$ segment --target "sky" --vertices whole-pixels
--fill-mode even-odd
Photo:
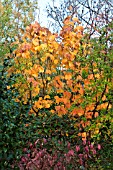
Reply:
[[[48,18],[47,17],[47,13],[45,12],[46,8],[46,7],[48,4],[48,3],[52,5],[53,3],[52,2],[53,0],[38,0],[39,11],[37,12],[38,14],[36,18],[36,20],[38,20],[39,21],[41,26],[48,27],[49,25]],[[54,4],[54,5],[58,7],[59,6],[59,2],[61,2],[61,0],[54,0]],[[49,22],[51,20],[49,17]]]

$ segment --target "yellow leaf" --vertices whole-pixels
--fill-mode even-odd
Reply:
[[[102,97],[102,101],[106,100],[106,96],[105,95]]]
[[[95,74],[95,77],[98,78],[101,76],[99,74]]]
[[[39,42],[38,39],[33,39],[32,43],[34,44],[32,45],[39,46]]]
[[[49,41],[54,41],[56,37],[56,35],[52,35],[49,37]]]
[[[44,107],[40,104],[39,106],[38,104],[38,108],[41,109]]]
[[[38,94],[40,90],[40,88],[38,87],[36,87],[35,90],[36,93]]]
[[[36,51],[41,51],[42,49],[42,47],[40,46],[38,46],[36,47],[35,48]]]
[[[47,49],[47,44],[42,44],[40,45],[43,50],[46,49]]]
[[[49,53],[50,51],[52,54],[53,50],[54,49],[49,49]]]
[[[50,104],[48,102],[45,106],[45,108],[50,108]]]
[[[10,88],[10,86],[7,86],[7,90],[11,89]]]
[[[84,132],[80,135],[82,135],[82,140],[86,140],[86,132]]]
[[[66,80],[70,80],[72,77],[72,75],[70,74],[66,74],[65,77]]]
[[[46,70],[46,74],[51,74],[51,70]]]
[[[76,17],[72,19],[74,22],[78,22],[79,21],[77,17]]]
[[[63,89],[57,89],[57,93],[63,93]]]
[[[50,96],[49,95],[45,95],[44,99],[50,99]]]
[[[47,80],[50,81],[52,79],[49,77],[47,77]]]
[[[73,68],[74,65],[73,64],[70,60],[69,62],[69,67]]]
[[[67,138],[69,136],[67,132],[66,133]]]
[[[67,63],[67,59],[62,59],[62,63],[65,64]]]
[[[42,57],[41,60],[43,62],[45,62],[46,58],[44,57]]]
[[[55,98],[57,104],[60,104],[58,103],[62,100],[57,96],[53,97]]]
[[[44,68],[42,67],[40,67],[39,70],[39,72],[43,73],[44,72]]]
[[[39,75],[37,74],[33,74],[32,73],[33,77],[37,77]]]
[[[83,26],[80,26],[80,25],[76,27],[75,30],[76,31],[80,31],[78,30],[83,31],[84,30]]]
[[[54,114],[55,112],[55,110],[50,110],[50,112]]]
[[[58,64],[58,60],[56,58],[54,61],[54,64]]]
[[[96,128],[94,134],[98,134],[99,132],[99,128]]]

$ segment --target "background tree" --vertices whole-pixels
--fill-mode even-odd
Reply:
[[[68,16],[69,15],[76,17],[80,20],[85,28],[89,29],[90,35],[90,36],[96,32],[98,28],[99,28],[111,22],[112,21],[113,9],[112,0],[83,0],[85,1],[77,0],[76,1],[70,0],[62,0],[62,1],[58,7],[55,4],[56,1],[53,0],[52,6],[50,3],[47,7],[48,18],[51,18],[51,24],[53,28],[53,29],[58,31],[63,25],[64,18]]]
[[[12,52],[15,45],[12,43],[17,40],[19,41],[20,40],[20,36],[23,31],[24,31],[25,27],[31,23],[35,20],[37,5],[37,1],[31,0],[17,0],[19,1],[13,0],[0,0],[0,60],[1,60],[0,62],[2,62],[2,58],[3,60],[6,53],[9,57]]]

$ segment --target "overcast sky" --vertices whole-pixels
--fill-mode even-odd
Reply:
[[[39,19],[41,26],[47,27],[49,25],[48,22],[47,13],[45,12],[46,8],[46,7],[48,3],[52,5],[53,3],[52,2],[53,0],[38,0],[39,12],[38,11],[39,14],[36,18],[37,21],[39,16]],[[55,6],[59,7],[57,6],[59,6],[59,2],[61,2],[61,0],[54,0],[54,2]],[[50,18],[49,19],[50,21]]]

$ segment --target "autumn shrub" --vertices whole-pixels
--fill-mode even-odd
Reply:
[[[18,165],[20,168],[20,170],[29,169],[29,170],[40,169],[49,170],[53,169],[56,170],[60,169],[58,170],[79,169],[86,169],[90,168],[91,162],[96,163],[97,159],[98,161],[99,153],[100,148],[101,150],[101,145],[99,144],[97,145],[93,144],[89,141],[83,141],[79,139],[79,145],[75,144],[76,145],[71,145],[71,143],[64,141],[59,140],[53,145],[56,145],[56,148],[51,148],[49,149],[48,150],[46,145],[49,145],[50,142],[53,142],[52,138],[47,139],[43,138],[42,140],[38,139],[34,144],[30,143],[29,142],[29,147],[23,149],[24,153],[22,156],[20,161]]]
[[[11,66],[7,69],[6,80],[11,80],[9,84],[1,86],[6,88],[6,97],[2,100],[3,110],[2,134],[11,134],[9,135],[5,135],[3,142],[3,147],[6,146],[3,152],[7,160],[7,152],[11,153],[11,148],[15,145],[15,154],[21,156],[20,150],[31,141],[41,140],[44,139],[48,141],[50,139],[49,143],[45,144],[45,148],[40,148],[41,146],[36,150],[37,154],[42,154],[41,159],[49,165],[51,163],[42,155],[46,154],[53,161],[53,150],[56,154],[59,146],[58,142],[60,139],[63,144],[60,154],[67,154],[69,150],[65,151],[66,147],[64,142],[69,142],[73,147],[77,148],[77,144],[82,149],[80,157],[76,159],[80,161],[83,168],[88,166],[91,168],[95,167],[93,160],[103,163],[95,156],[97,151],[91,143],[94,142],[100,147],[97,143],[102,143],[104,153],[101,152],[101,158],[99,158],[104,160],[107,146],[108,146],[106,142],[109,140],[109,150],[113,139],[112,129],[113,125],[112,117],[113,119],[113,97],[112,99],[113,92],[112,88],[113,86],[112,81],[113,69],[112,65],[113,61],[113,52],[110,47],[111,43],[111,32],[112,24],[98,31],[101,35],[96,38],[88,39],[88,35],[84,33],[84,30],[77,18],[72,18],[69,15],[64,21],[64,25],[59,35],[51,32],[47,29],[41,26],[36,22],[28,26],[27,27],[25,32],[21,38],[21,43],[18,44],[18,48],[14,50],[12,57],[10,61]],[[28,157],[29,152],[27,156],[22,159],[28,162],[24,165],[27,166],[29,161],[32,161],[32,157]],[[76,157],[79,153],[71,150],[70,154]],[[106,28],[110,27],[107,36],[106,40]],[[8,161],[4,160],[3,166],[8,165]],[[62,160],[59,166],[68,166],[67,163],[62,165]],[[85,145],[81,142],[84,141],[91,142]],[[111,157],[109,157],[110,166],[112,165],[111,161]],[[65,163],[66,157],[61,157]],[[102,141],[103,137],[105,139],[104,144]],[[8,140],[7,145],[5,143],[6,139]],[[102,164],[98,165],[103,168]],[[16,136],[16,138],[12,138],[12,136]],[[74,161],[75,168],[77,166]]]
[[[16,77],[15,81],[10,87],[17,89],[19,95],[16,99],[19,103],[20,101],[31,106],[29,114],[33,114],[36,116],[45,115],[45,109],[46,109],[53,114],[56,113],[61,117],[66,114],[68,114],[76,119],[77,119],[76,128],[79,128],[81,132],[78,134],[84,136],[86,129],[90,132],[89,136],[93,138],[99,131],[105,119],[109,119],[109,122],[112,118],[112,76],[113,72],[112,63],[113,53],[109,46],[110,42],[111,30],[107,34],[108,38],[106,41],[106,27],[98,31],[102,34],[97,38],[93,38],[89,40],[77,18],[72,18],[69,15],[64,21],[64,25],[61,30],[59,35],[52,33],[47,29],[41,26],[36,22],[27,27],[26,31],[22,37],[22,42],[19,46],[14,52],[15,57],[12,63],[12,67],[8,71],[9,76],[14,72]],[[112,24],[108,26],[112,29]],[[107,114],[109,118],[105,117]],[[89,126],[89,130],[87,127]]]

